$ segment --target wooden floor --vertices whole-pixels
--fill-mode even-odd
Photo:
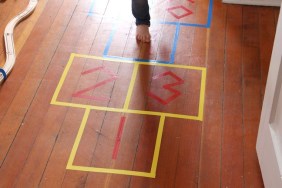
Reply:
[[[221,0],[150,0],[152,23],[150,28],[152,37],[151,44],[138,44],[135,39],[135,25],[131,13],[130,0],[40,0],[34,13],[17,26],[14,32],[17,60],[13,70],[6,81],[0,87],[0,188],[17,187],[21,188],[42,187],[54,188],[58,187],[133,188],[177,188],[200,187],[206,188],[229,187],[260,188],[263,184],[255,149],[259,120],[279,9],[271,7],[259,7],[221,4]],[[17,1],[16,0],[0,1],[0,30],[2,34],[6,25],[10,20],[27,6],[28,0]],[[3,66],[5,59],[4,42],[0,42],[0,65]]]

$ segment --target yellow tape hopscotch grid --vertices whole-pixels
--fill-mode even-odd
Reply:
[[[168,64],[163,64],[144,62],[125,60],[120,60],[114,59],[95,56],[72,53],[67,64],[58,84],[51,101],[51,104],[56,105],[67,107],[81,108],[86,110],[77,135],[67,164],[67,169],[91,172],[118,174],[126,175],[147,177],[151,178],[155,178],[161,143],[165,119],[167,117],[195,120],[202,121],[203,119],[203,114],[205,94],[206,76],[206,68],[202,67]],[[99,168],[93,167],[79,166],[73,165],[74,160],[82,137],[89,115],[91,110],[95,110],[126,113],[132,114],[147,115],[160,116],[159,126],[156,141],[156,145],[154,151],[152,164],[150,172],[141,172],[137,171],[125,170],[106,168]],[[192,70],[201,71],[201,82],[198,115],[194,116],[179,114],[174,114],[170,113],[149,111],[135,110],[129,109],[130,100],[132,96],[133,90],[135,83],[139,67],[139,65],[156,66],[163,66],[167,67],[188,69]],[[96,106],[57,101],[57,99],[68,73],[75,58],[83,58],[99,60],[106,61],[128,63],[134,63],[134,67],[132,75],[127,94],[123,108],[116,108]]]

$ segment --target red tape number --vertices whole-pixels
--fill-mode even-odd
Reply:
[[[174,93],[171,96],[166,99],[164,99],[155,94],[150,91],[148,94],[149,96],[153,98],[159,102],[164,105],[166,105],[172,101],[180,95],[181,95],[181,92],[172,88],[175,86],[180,85],[184,83],[184,80],[183,80],[176,75],[172,72],[171,71],[167,71],[167,72],[162,73],[153,77],[153,80],[159,79],[166,76],[170,76],[174,78],[177,81],[175,82],[170,84],[166,84],[161,87],[171,92],[172,93]]]
[[[122,116],[120,120],[118,131],[115,142],[114,151],[113,149],[112,159],[114,159],[114,161],[117,157],[119,148],[121,141],[121,139],[123,131],[126,118],[125,116]]]
[[[104,67],[105,66],[101,66],[99,67],[98,67],[85,71],[80,74],[84,75],[89,74],[100,70],[109,75],[111,77],[108,79],[106,79],[97,83],[94,85],[78,91],[72,94],[73,97],[77,97],[81,98],[94,100],[101,101],[109,100],[109,98],[103,97],[99,97],[95,96],[85,95],[85,93],[89,91],[94,90],[97,88],[102,86],[109,82],[111,82],[117,79],[117,75],[116,75],[112,72]]]

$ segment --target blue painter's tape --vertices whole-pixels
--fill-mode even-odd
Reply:
[[[118,23],[115,23],[111,32],[103,53],[103,57],[125,60],[137,61],[153,63],[172,64],[174,64],[175,59],[175,55],[179,38],[179,37],[181,26],[195,27],[206,28],[210,28],[212,20],[213,2],[213,0],[209,0],[209,5],[208,9],[207,22],[206,24],[197,24],[189,23],[173,22],[159,21],[155,20],[151,20],[151,23],[154,24],[173,25],[175,25],[176,28],[173,40],[170,56],[170,60],[168,61],[160,61],[143,59],[135,58],[130,58],[113,56],[109,55],[109,53],[113,40],[118,28]]]
[[[95,0],[92,0],[89,11],[88,10],[88,14],[89,16],[93,15],[93,11],[95,2]]]
[[[104,58],[109,58],[119,60],[123,61],[121,60],[123,60],[135,62],[141,62],[145,63],[143,62],[154,63],[169,64],[174,64],[172,63],[167,61],[157,60],[139,59],[141,58],[129,58],[117,56],[103,55]]]
[[[174,25],[178,26],[176,25],[186,26],[195,27],[208,28],[208,26],[203,24],[194,24],[188,23],[174,22],[157,21],[152,21],[152,23],[156,23],[157,25],[157,23],[167,25]]]
[[[7,80],[7,75],[4,69],[0,68],[0,74],[1,72],[5,80],[6,78]]]
[[[185,26],[196,27],[204,28],[208,28],[208,26],[207,25],[199,24],[192,24],[184,23],[180,23],[181,26]]]
[[[208,13],[207,18],[207,22],[204,24],[189,23],[177,22],[170,22],[154,20],[150,21],[153,22],[162,24],[171,25],[176,25],[180,24],[182,26],[197,27],[206,28],[210,28],[212,20],[213,3],[213,0],[209,0]]]
[[[107,56],[112,42],[113,40],[113,38],[117,30],[118,24],[119,23],[115,23],[115,24],[112,31],[106,44],[106,46],[103,53],[104,56]]]
[[[212,19],[213,4],[213,0],[210,0],[209,5],[208,15],[207,24],[207,28],[210,28]]]
[[[174,37],[173,42],[172,50],[170,56],[170,64],[174,64],[176,50],[178,41],[180,28],[180,24],[178,24],[177,26],[176,24],[176,29]]]

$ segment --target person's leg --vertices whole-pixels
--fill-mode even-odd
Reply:
[[[150,18],[149,9],[148,0],[132,0],[132,13],[136,20],[136,27],[137,25],[136,34],[136,39],[141,41],[144,42],[150,42],[150,38],[151,38],[149,31],[150,22]]]

